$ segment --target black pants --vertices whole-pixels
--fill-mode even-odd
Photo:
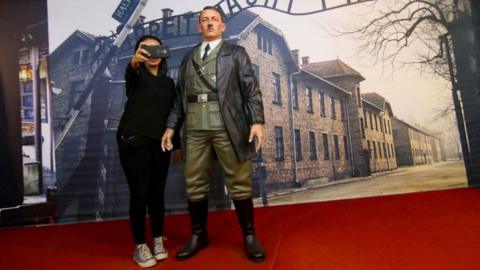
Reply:
[[[129,211],[130,223],[134,240],[136,244],[146,243],[145,230],[145,219],[147,208],[150,219],[153,238],[163,235],[163,224],[165,208],[164,205],[164,192],[170,159],[170,152],[164,152],[161,150],[160,139],[153,139],[140,135],[128,130],[120,130],[117,134],[117,139],[121,164],[127,178],[130,194],[130,207]]]

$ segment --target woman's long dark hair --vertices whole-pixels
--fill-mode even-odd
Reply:
[[[135,47],[135,51],[137,50],[140,45],[140,43],[148,39],[152,39],[157,41],[161,44],[163,44],[161,40],[157,37],[152,35],[144,35],[140,37],[136,43]],[[168,70],[168,66],[166,58],[161,58],[162,60],[159,66],[159,71],[162,75],[166,75]]]

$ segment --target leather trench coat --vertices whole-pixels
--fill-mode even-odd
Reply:
[[[238,159],[242,161],[249,159],[255,156],[255,151],[254,144],[248,142],[248,138],[250,130],[250,125],[257,123],[264,124],[264,115],[262,98],[258,83],[251,65],[250,58],[243,47],[223,41],[218,55],[216,61],[216,87],[219,101],[219,105],[227,132],[231,141]],[[192,63],[191,59],[194,51],[200,44],[185,55],[179,68],[179,73],[175,102],[167,120],[167,127],[174,128],[178,133],[181,128],[184,121],[188,106],[187,97],[187,92],[185,88],[185,74],[187,69]],[[185,136],[182,137],[182,149],[186,149],[185,147]],[[185,130],[181,133],[185,135]]]

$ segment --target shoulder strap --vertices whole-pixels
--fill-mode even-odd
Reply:
[[[200,72],[200,67],[196,61],[195,61],[192,56],[192,63],[195,70],[200,79],[205,86],[211,91],[215,93],[217,93],[217,89],[213,86],[210,83],[205,77],[201,71]]]

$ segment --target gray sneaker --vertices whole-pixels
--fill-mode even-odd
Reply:
[[[156,263],[156,261],[147,245],[145,244],[138,244],[140,245],[136,245],[133,257],[133,260],[141,267],[145,268],[154,266]]]
[[[168,253],[164,246],[163,241],[164,240],[166,240],[166,237],[160,236],[153,239],[153,251],[155,259],[158,261],[166,259],[168,257]]]

